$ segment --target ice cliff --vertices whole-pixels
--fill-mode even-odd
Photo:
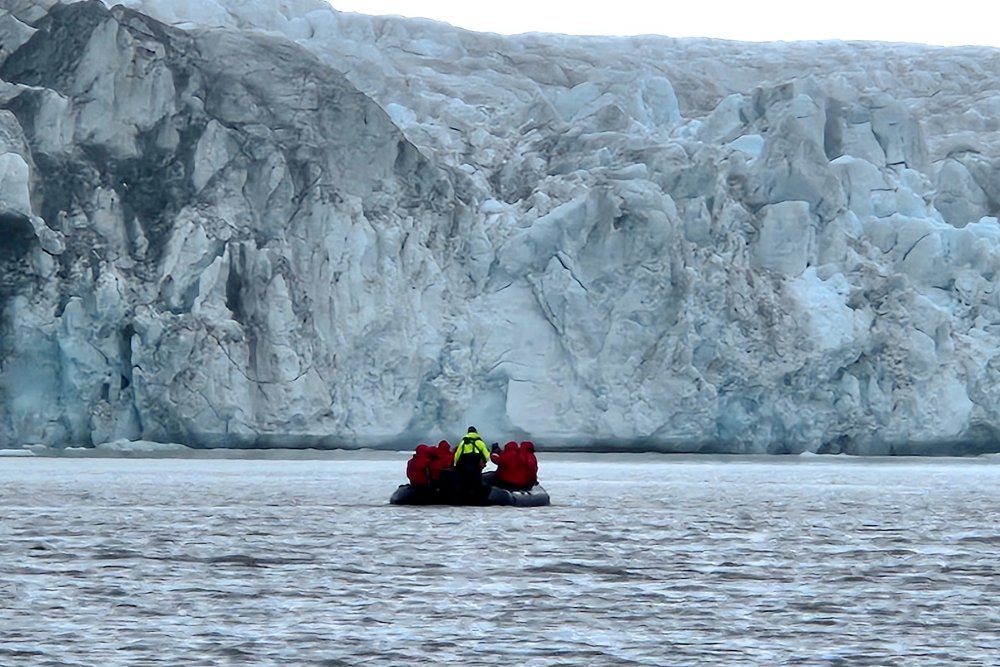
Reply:
[[[475,34],[433,22],[341,14],[318,0],[91,1],[4,0],[0,17],[0,444],[94,445],[126,438],[204,446],[388,446],[457,435],[471,422],[490,440],[529,436],[542,445],[732,452],[970,453],[1000,450],[1000,50],[869,43],[746,44],[697,40]]]

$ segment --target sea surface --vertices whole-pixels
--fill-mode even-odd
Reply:
[[[403,478],[405,453],[345,453],[293,459],[134,459],[0,458],[0,666],[70,666],[116,667],[436,665],[492,666],[753,665],[1000,665],[1000,459],[708,458],[647,455],[559,455],[541,453],[540,476],[554,503],[544,508],[394,507],[387,499]]]

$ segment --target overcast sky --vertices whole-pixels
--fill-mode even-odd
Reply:
[[[980,44],[1000,47],[1000,3],[996,0],[840,0],[819,3],[808,0],[745,0],[738,2],[727,0],[615,0],[607,2],[548,0],[505,0],[482,2],[443,0],[329,0],[335,9],[368,14],[393,14],[431,18],[473,30],[512,34],[535,31],[580,34],[628,35],[653,33],[677,37],[699,36],[752,41],[827,39],[846,39],[914,42],[944,45]]]

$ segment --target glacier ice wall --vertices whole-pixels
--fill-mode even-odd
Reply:
[[[1000,50],[891,44],[837,43],[746,44],[661,38],[506,37],[466,32],[433,22],[341,14],[319,0],[220,0],[192,3],[13,0],[0,9],[0,430],[0,442],[93,445],[125,438],[214,446],[389,446],[456,435],[470,422],[491,438],[530,437],[545,446],[735,452],[968,453],[1000,450],[998,258],[1000,247]]]

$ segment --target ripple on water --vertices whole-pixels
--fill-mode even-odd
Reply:
[[[542,462],[554,505],[546,508],[400,508],[387,505],[406,458],[309,461],[126,461],[18,459],[0,471],[0,665],[285,665],[518,664],[540,667],[560,665],[923,665],[990,664],[1000,652],[1000,576],[1000,466],[971,461],[930,463],[786,462],[705,463],[705,459],[623,459],[614,466],[556,455]]]

